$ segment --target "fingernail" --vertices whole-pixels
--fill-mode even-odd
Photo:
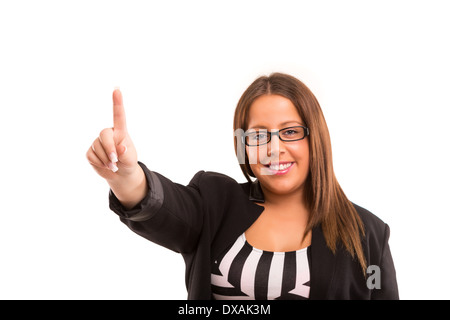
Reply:
[[[118,159],[116,153],[112,152],[113,153],[110,153],[109,157],[112,162],[114,163],[118,162]]]
[[[118,167],[113,163],[110,162],[108,165],[109,169],[113,171],[113,172],[117,172],[118,171]]]

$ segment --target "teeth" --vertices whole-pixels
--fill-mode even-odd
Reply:
[[[288,164],[283,164],[277,165],[279,164],[274,164],[270,165],[270,169],[272,170],[281,171],[279,170],[284,170],[288,168],[293,164],[291,163],[286,163]]]

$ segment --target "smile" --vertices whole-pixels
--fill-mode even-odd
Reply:
[[[270,175],[271,174],[275,174],[279,175],[281,174],[285,174],[290,171],[290,169],[294,163],[295,162],[286,162],[282,163],[271,163],[263,166],[266,167],[268,170]]]

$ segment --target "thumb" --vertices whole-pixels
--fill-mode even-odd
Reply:
[[[122,143],[117,146],[116,145],[116,150],[118,154],[119,157],[124,155],[127,151],[127,146],[124,144]]]

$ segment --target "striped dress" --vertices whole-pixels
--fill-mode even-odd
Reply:
[[[251,246],[247,241],[244,232],[227,251],[225,251],[213,264],[211,276],[211,281],[213,298],[217,300],[275,300],[298,299],[303,300],[309,298],[310,284],[310,269],[308,255],[309,247],[295,251],[285,252],[271,252],[258,249]]]

